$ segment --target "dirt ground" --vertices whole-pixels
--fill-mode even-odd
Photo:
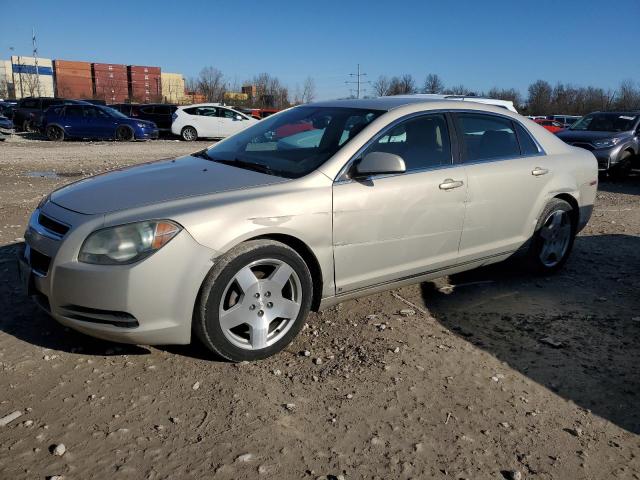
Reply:
[[[246,478],[325,479],[640,479],[640,175],[618,184],[602,182],[593,219],[576,241],[572,257],[562,272],[550,278],[532,278],[514,262],[355,300],[311,317],[306,328],[286,351],[263,362],[236,365],[214,360],[202,346],[170,347],[126,346],[99,341],[59,326],[18,293],[14,256],[30,212],[45,193],[70,181],[121,166],[193,152],[205,146],[172,141],[127,144],[68,142],[61,144],[15,137],[0,146],[0,418],[19,410],[23,415],[0,428],[0,479],[42,479],[61,474],[66,479],[241,479]],[[67,448],[62,457],[51,453],[61,443]],[[402,309],[414,309],[415,315],[400,315]]]

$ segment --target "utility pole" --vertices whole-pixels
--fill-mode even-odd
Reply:
[[[36,78],[36,87],[38,95],[36,96],[41,97],[40,86],[39,78],[38,57],[36,38],[35,29],[33,26],[32,32],[33,54],[35,66]]]
[[[360,98],[361,90],[361,84],[367,84],[371,82],[367,81],[365,82],[361,80],[361,77],[365,77],[368,73],[361,73],[360,68],[360,64],[357,64],[357,73],[350,73],[349,76],[351,77],[355,77],[355,80],[351,81],[346,81],[345,84],[356,84],[356,98]]]

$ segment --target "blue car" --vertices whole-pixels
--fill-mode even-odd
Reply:
[[[48,139],[52,141],[62,141],[66,138],[113,139],[120,141],[126,141],[150,139],[158,139],[159,132],[157,127],[153,122],[142,120],[132,119],[113,109],[106,106],[87,104],[60,105],[49,108],[45,113],[43,128]]]

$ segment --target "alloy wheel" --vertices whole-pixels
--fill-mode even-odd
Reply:
[[[301,309],[302,295],[301,281],[293,268],[284,261],[275,259],[262,259],[251,263],[240,269],[226,286],[219,307],[219,318],[220,326],[226,338],[237,347],[250,350],[262,349],[271,346],[285,336],[296,320]]]
[[[542,246],[539,256],[541,262],[547,267],[553,267],[560,263],[566,254],[571,240],[571,235],[572,231],[571,220],[567,211],[561,210],[555,210],[549,214],[545,220],[539,233],[542,240]]]

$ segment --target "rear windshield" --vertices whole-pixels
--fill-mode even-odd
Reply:
[[[363,109],[308,106],[310,107],[297,107],[268,118],[217,144],[205,153],[211,160],[234,164],[238,166],[253,164],[261,167],[269,173],[290,178],[296,178],[306,175],[319,167],[384,111]]]

